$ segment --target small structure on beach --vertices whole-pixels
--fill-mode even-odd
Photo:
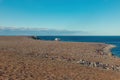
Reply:
[[[60,41],[60,38],[55,38],[55,41]]]

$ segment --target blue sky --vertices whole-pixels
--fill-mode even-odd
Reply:
[[[22,28],[23,28],[27,31],[29,31],[28,28],[46,29],[53,32],[55,35],[55,32],[60,31],[59,35],[63,33],[61,31],[66,31],[66,33],[70,31],[71,31],[70,35],[120,35],[120,0],[0,0],[0,28],[3,28],[4,26],[4,30],[1,29],[0,34],[3,34],[1,35],[7,34],[6,30],[9,26],[9,28],[11,31],[10,27],[13,29],[18,30]],[[49,33],[46,33],[46,35],[49,35]],[[76,31],[77,33],[74,32]]]

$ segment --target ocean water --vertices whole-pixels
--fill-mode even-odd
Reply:
[[[43,40],[48,40],[52,41],[56,38],[60,38],[62,40],[60,41],[69,42],[92,42],[103,43],[116,45],[118,47],[116,47],[111,50],[113,54],[114,55],[118,57],[120,57],[120,36],[37,36],[38,39]]]

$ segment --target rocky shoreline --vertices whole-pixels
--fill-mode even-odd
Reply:
[[[76,61],[77,64],[79,64],[90,67],[96,67],[101,69],[110,70],[116,71],[120,72],[120,65],[111,65],[99,62],[92,62],[84,60],[80,59],[82,60]],[[113,57],[117,57],[112,55],[114,54],[112,54],[111,49],[115,48],[117,46],[109,44],[104,44],[107,46],[105,47],[101,50],[103,52],[100,52],[100,56],[101,54],[102,56],[107,55]],[[61,60],[67,61],[71,61],[74,62],[75,60],[76,59],[72,59],[68,58],[69,59],[62,57]],[[56,60],[54,59],[58,60],[58,59],[57,55],[56,57],[49,57],[46,55],[45,57],[47,58],[51,58],[52,60]],[[32,38],[35,39],[37,38],[33,36]],[[98,52],[99,52],[99,51],[98,50]],[[61,59],[59,59],[59,60],[60,60]]]
[[[94,62],[86,61],[81,59],[80,61],[77,61],[77,63],[87,66],[92,67],[98,67],[104,69],[111,70],[120,71],[120,65],[111,65],[98,62]],[[98,53],[103,56],[106,55],[109,57],[109,56],[112,57],[117,58],[115,55],[114,57],[111,51],[111,49],[115,48],[116,46],[115,45],[107,44],[102,43],[102,45],[104,45],[106,46],[101,49],[102,50],[97,50]],[[71,61],[75,61],[70,59],[65,58],[67,59],[63,58],[60,60],[64,59],[62,60]],[[31,36],[32,39],[38,40],[37,37],[38,36]],[[53,60],[59,57],[48,57],[50,58]],[[47,58],[48,56],[45,57]]]
[[[104,53],[110,55],[108,56],[113,56],[112,51],[111,53],[111,49],[115,48],[117,46],[109,44],[103,49],[103,51]]]

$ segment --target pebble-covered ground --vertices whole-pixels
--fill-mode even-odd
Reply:
[[[51,41],[47,41],[35,40],[30,37],[11,37],[7,37],[1,36],[0,39],[0,80],[120,80],[120,72],[117,70],[112,69],[114,68],[109,69],[98,67],[96,66],[102,66],[99,64],[108,65],[111,67],[119,66],[120,64],[120,59],[109,55],[109,51],[105,51],[108,46],[108,45],[100,43],[87,43],[63,42]]]

